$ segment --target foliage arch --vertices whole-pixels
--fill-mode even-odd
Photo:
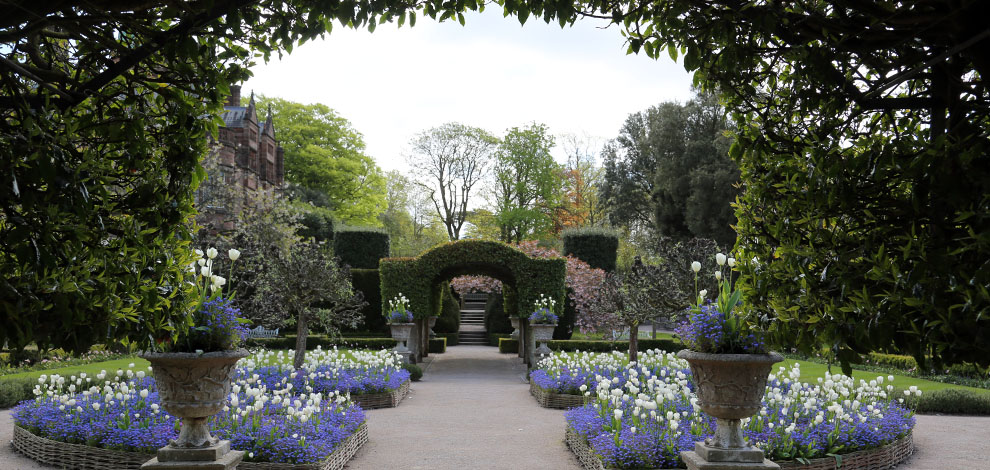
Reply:
[[[566,292],[566,260],[562,258],[534,258],[511,246],[500,242],[476,240],[461,240],[440,245],[415,258],[385,258],[380,261],[382,303],[383,314],[387,311],[388,301],[403,293],[409,300],[409,307],[417,319],[439,314],[441,307],[440,283],[457,276],[471,274],[488,276],[498,279],[515,290],[520,315],[528,312],[527,306],[531,305],[542,295],[553,298],[563,308]]]

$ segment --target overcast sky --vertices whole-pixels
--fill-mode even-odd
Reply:
[[[577,134],[603,140],[615,137],[627,116],[666,100],[686,101],[690,96],[690,75],[665,55],[657,62],[643,55],[626,55],[623,37],[617,28],[601,29],[601,23],[585,20],[565,29],[531,18],[523,28],[514,17],[502,18],[501,8],[491,6],[483,13],[469,13],[465,27],[454,21],[440,23],[421,17],[414,28],[380,25],[373,34],[339,27],[324,39],[310,42],[294,49],[291,55],[254,67],[254,77],[244,85],[244,90],[304,103],[319,102],[330,106],[362,133],[369,153],[384,170],[407,168],[404,160],[410,139],[421,131],[451,121],[481,127],[501,136],[507,128],[535,122],[547,124],[554,135]]]

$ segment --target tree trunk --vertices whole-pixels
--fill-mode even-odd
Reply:
[[[300,313],[297,319],[297,335],[293,363],[294,369],[300,369],[304,362],[306,349],[306,345],[308,332],[307,317],[305,313]]]
[[[638,322],[630,325],[629,340],[629,353],[630,361],[634,362],[638,360],[638,336],[639,326]]]
[[[420,330],[422,349],[422,357],[429,357],[429,330],[430,332],[429,323],[429,318],[423,319],[423,326]]]

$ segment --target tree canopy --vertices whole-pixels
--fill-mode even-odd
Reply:
[[[284,150],[284,164],[286,181],[326,195],[324,205],[342,222],[352,225],[378,225],[377,217],[385,208],[385,178],[373,159],[364,153],[365,145],[361,134],[354,129],[350,122],[325,105],[319,103],[311,104],[302,104],[278,98],[261,96],[258,102],[258,108],[272,113],[277,139]]]
[[[700,92],[686,104],[667,102],[628,116],[616,140],[606,146],[604,153],[604,176],[601,191],[612,224],[644,228],[657,235],[686,239],[697,237],[713,238],[724,244],[733,244],[735,237],[734,229],[735,217],[731,204],[738,193],[739,171],[727,154],[732,140],[726,135],[728,127],[725,109],[720,105],[716,94]]]
[[[560,168],[550,153],[554,145],[554,137],[549,134],[547,126],[535,123],[528,126],[510,128],[500,142],[495,157],[493,172],[494,180],[489,189],[489,201],[494,210],[495,221],[499,227],[501,242],[518,243],[528,236],[547,234],[552,231],[554,216],[559,207],[563,187]]]

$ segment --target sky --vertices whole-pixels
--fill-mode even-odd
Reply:
[[[414,28],[382,24],[373,33],[336,26],[331,35],[296,47],[291,54],[251,68],[255,76],[244,84],[243,90],[304,103],[320,102],[334,109],[363,135],[367,152],[383,170],[407,170],[408,142],[417,134],[449,121],[480,127],[500,136],[511,127],[543,122],[559,138],[570,133],[598,143],[616,137],[627,116],[664,101],[690,99],[691,76],[664,54],[658,61],[642,55],[627,55],[623,37],[617,28],[602,28],[604,23],[585,19],[566,29],[531,18],[523,27],[515,17],[503,18],[501,8],[492,5],[482,13],[467,13],[466,27],[449,20],[443,23],[421,17]],[[553,153],[559,161],[564,157],[561,144]]]

